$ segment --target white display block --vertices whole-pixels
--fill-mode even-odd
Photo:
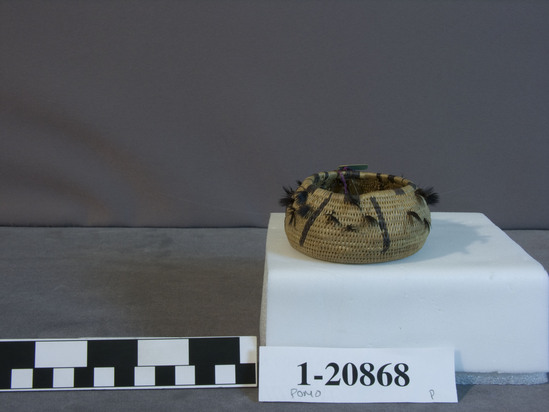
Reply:
[[[268,228],[261,322],[261,344],[266,346],[391,348],[454,347],[456,372],[479,373],[537,373],[549,371],[549,279],[543,267],[531,257],[485,216],[479,213],[432,213],[431,232],[424,247],[414,255],[398,261],[374,264],[350,265],[325,262],[309,257],[291,248],[284,231],[284,213],[272,213]]]

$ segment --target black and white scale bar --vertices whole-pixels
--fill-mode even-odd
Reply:
[[[0,340],[0,391],[121,389],[182,388],[234,387],[257,386],[257,338],[252,336],[236,337],[147,338],[102,338],[68,339]]]

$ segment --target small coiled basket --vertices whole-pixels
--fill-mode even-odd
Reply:
[[[426,193],[411,181],[401,177],[385,174],[345,170],[336,170],[314,174],[306,178],[295,191],[286,188],[286,197],[280,201],[286,207],[285,218],[285,232],[292,247],[311,257],[331,262],[360,264],[386,262],[410,256],[422,248],[430,231],[431,217]]]

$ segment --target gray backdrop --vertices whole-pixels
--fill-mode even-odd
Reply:
[[[371,171],[401,174],[424,186],[435,186],[443,201],[434,211],[481,211],[501,227],[549,229],[548,199],[549,61],[549,1],[458,0],[174,1],[14,1],[0,0],[0,225],[157,226],[191,227],[266,226],[270,212],[283,211],[277,204],[283,185],[344,163],[369,163]]]

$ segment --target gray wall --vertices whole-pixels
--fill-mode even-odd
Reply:
[[[401,174],[424,186],[434,185],[443,200],[433,211],[481,211],[502,228],[549,228],[548,200],[549,62],[549,1],[444,0],[224,1],[0,1],[0,225],[215,226],[266,226],[269,212],[280,211],[281,186],[344,163],[369,163],[371,171]]]

